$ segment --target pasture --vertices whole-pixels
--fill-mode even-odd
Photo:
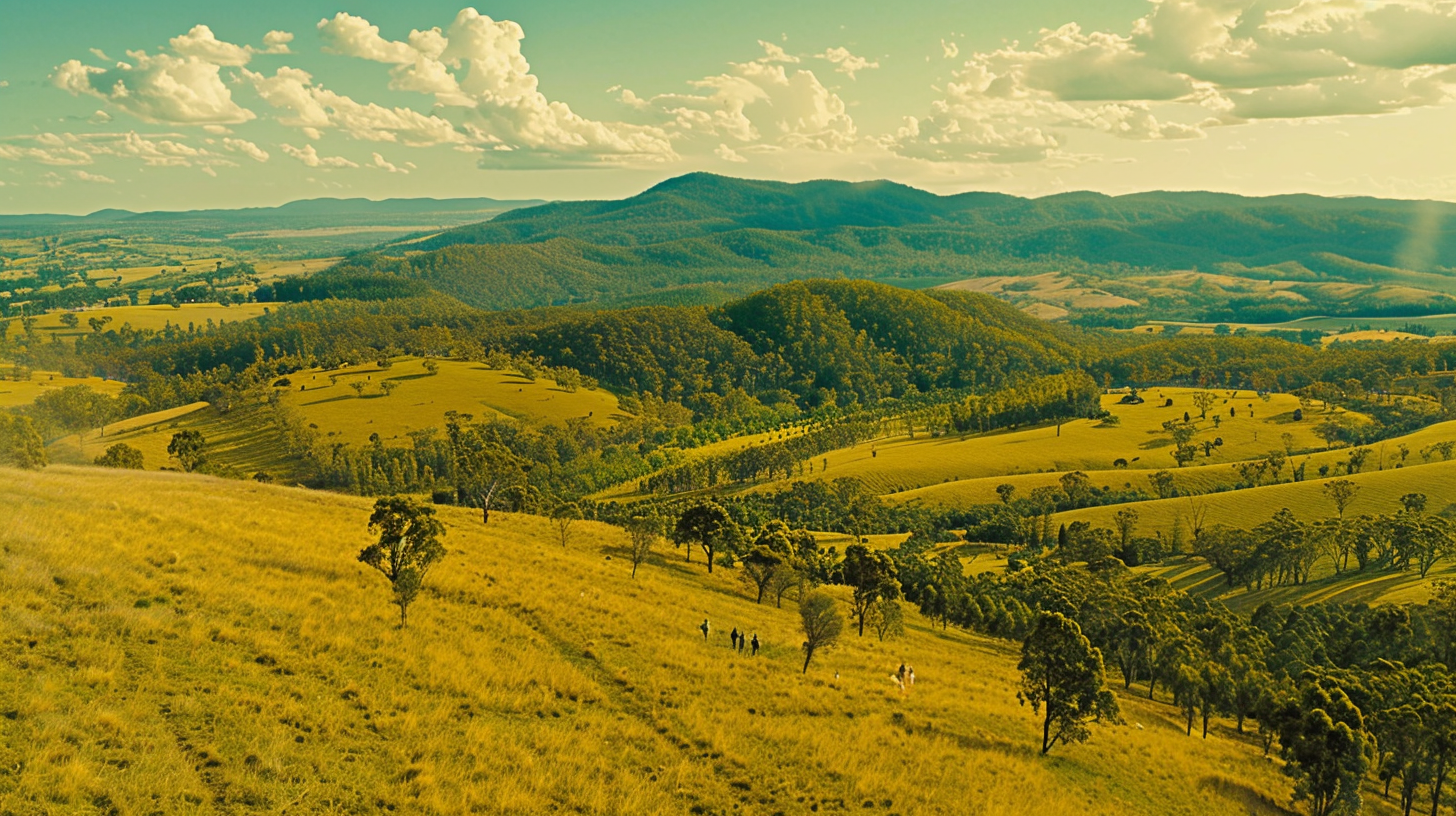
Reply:
[[[129,325],[136,330],[162,331],[168,324],[186,331],[190,324],[202,329],[210,320],[215,324],[253,319],[266,313],[277,304],[244,303],[225,306],[213,303],[175,305],[144,305],[89,308],[76,313],[80,324],[75,328],[65,327],[61,321],[63,311],[50,312],[36,317],[36,327],[44,343],[49,341],[52,336],[71,342],[77,336],[90,334],[88,320],[111,318],[107,331]],[[23,330],[18,320],[11,320],[7,325],[12,336],[18,335]]]
[[[125,387],[122,382],[95,377],[77,378],[66,377],[58,372],[34,371],[28,380],[16,380],[10,377],[10,366],[0,367],[0,408],[15,408],[31,404],[38,397],[48,392],[74,385],[85,385],[99,392],[115,396]]]
[[[1275,393],[1266,402],[1250,391],[1216,390],[1218,400],[1204,421],[1192,401],[1193,388],[1155,388],[1145,391],[1142,405],[1120,405],[1121,394],[1103,395],[1102,406],[1118,418],[1116,423],[1084,419],[1068,421],[1059,427],[1051,425],[965,436],[898,435],[831,452],[815,459],[828,461],[805,478],[828,479],[851,476],[860,478],[877,493],[890,494],[961,480],[1070,471],[1112,471],[1117,460],[1127,460],[1127,471],[1148,471],[1176,467],[1170,453],[1175,444],[1161,424],[1189,413],[1199,431],[1193,442],[1220,438],[1224,443],[1209,458],[1200,451],[1195,461],[1202,465],[1207,457],[1220,464],[1262,456],[1283,446],[1282,434],[1290,433],[1295,450],[1323,449],[1326,445],[1315,433],[1320,414],[1296,423],[1292,413],[1301,406],[1294,396]],[[1351,421],[1364,421],[1360,416],[1340,412]]]
[[[935,627],[909,611],[907,637],[886,643],[850,633],[802,674],[795,610],[751,603],[732,569],[711,575],[667,548],[631,580],[618,529],[582,522],[564,549],[544,519],[496,513],[487,529],[471,511],[440,507],[448,551],[401,632],[383,580],[355,559],[365,542],[370,500],[195,476],[54,467],[37,473],[0,470],[0,635],[11,671],[0,673],[0,750],[11,772],[0,777],[0,808],[8,811],[249,812],[778,813],[1014,814],[1282,814],[1291,784],[1255,746],[1220,720],[1207,740],[1186,736],[1173,706],[1121,694],[1125,727],[1095,727],[1091,742],[1038,756],[1039,721],[1015,700],[1015,645]],[[728,650],[726,630],[734,626],[759,634],[766,650],[757,659]],[[916,667],[918,682],[904,695],[888,679],[902,660]],[[705,616],[715,628],[706,642],[696,628]]]
[[[518,421],[529,425],[562,424],[571,419],[580,419],[598,427],[606,427],[623,417],[615,396],[606,391],[581,388],[571,393],[543,376],[530,381],[515,372],[490,369],[480,362],[435,360],[439,372],[432,375],[425,369],[423,359],[399,357],[387,370],[373,364],[328,371],[314,369],[289,375],[287,386],[280,387],[286,403],[298,409],[307,421],[326,437],[353,443],[364,443],[376,432],[387,444],[408,443],[408,433],[428,428],[444,429],[444,414],[452,410],[482,419],[494,418]],[[393,383],[393,392],[386,395],[380,388],[383,382]],[[363,388],[357,392],[351,385],[357,383]]]

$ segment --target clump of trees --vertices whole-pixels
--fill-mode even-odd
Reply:
[[[1068,744],[1085,741],[1090,735],[1088,723],[1094,721],[1120,722],[1118,703],[1110,691],[1105,688],[1103,663],[1100,651],[1093,647],[1075,622],[1056,612],[1041,614],[1036,626],[1024,643],[1018,668],[1023,677],[1016,697],[1024,705],[1030,705],[1034,713],[1042,714],[1043,723],[1041,752],[1046,755],[1056,743]]]
[[[143,470],[144,465],[144,459],[141,451],[124,443],[117,443],[108,447],[103,455],[97,457],[93,463],[99,466],[121,469]]]
[[[806,674],[815,653],[834,647],[843,631],[844,619],[834,598],[822,590],[815,590],[800,600],[799,607],[801,628],[805,638],[802,647],[805,657],[802,672]]]

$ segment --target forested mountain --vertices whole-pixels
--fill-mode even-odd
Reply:
[[[1226,319],[1227,313],[1277,302],[1298,312],[1302,303],[1313,313],[1361,313],[1361,309],[1410,313],[1449,308],[1445,296],[1456,292],[1456,204],[1296,195],[1255,198],[1212,193],[1152,192],[1113,197],[1084,191],[1029,199],[989,192],[941,196],[894,183],[819,181],[797,184],[744,180],[697,173],[664,182],[639,195],[620,201],[561,202],[510,211],[487,222],[461,227],[355,260],[354,265],[416,278],[482,308],[513,308],[569,302],[717,302],[785,280],[838,276],[883,280],[915,288],[986,275],[1067,274],[1135,301],[1191,318],[1201,308]],[[1262,281],[1297,281],[1303,286],[1295,295],[1214,291],[1191,305],[1138,277],[1173,270],[1197,270]],[[1314,286],[1323,282],[1399,287],[1400,291],[1321,292]],[[431,251],[402,257],[404,249]]]

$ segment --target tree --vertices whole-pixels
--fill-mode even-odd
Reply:
[[[1119,553],[1126,554],[1139,520],[1139,513],[1133,508],[1127,507],[1121,509],[1114,514],[1114,522],[1119,538]]]
[[[1365,732],[1361,713],[1340,688],[1326,690],[1315,683],[1305,689],[1298,711],[1281,729],[1280,740],[1286,764],[1285,772],[1295,779],[1294,800],[1309,801],[1311,816],[1330,816],[1337,813],[1358,814],[1361,805],[1360,784],[1368,769],[1368,736]]]
[[[104,454],[94,459],[94,464],[104,467],[139,470],[143,469],[143,455],[141,451],[123,443],[116,443],[107,448]]]
[[[434,508],[419,504],[404,496],[377,499],[369,521],[369,531],[379,531],[379,540],[363,549],[358,556],[359,561],[379,571],[390,582],[394,598],[392,602],[400,608],[400,628],[406,627],[408,608],[422,590],[427,571],[447,553],[439,540],[445,531],[443,525],[434,515]]]
[[[382,394],[387,397],[391,394],[398,388],[399,384],[396,380],[384,380],[379,385]]]
[[[357,397],[361,397],[366,387],[366,383],[365,382],[354,380],[347,385],[355,392]]]
[[[776,546],[777,542],[763,543],[763,536],[758,539],[742,558],[742,575],[744,582],[756,590],[755,603],[761,603],[765,593],[780,571],[790,569],[787,549]]]
[[[185,472],[193,472],[206,463],[205,439],[201,433],[195,430],[187,429],[174,434],[167,447],[168,454],[176,459]]]
[[[630,546],[630,558],[632,565],[632,575],[634,579],[638,567],[650,557],[660,538],[662,529],[661,518],[655,515],[635,516],[627,524]]]
[[[48,464],[44,443],[31,417],[13,415],[0,410],[0,465],[8,465],[24,469],[38,469]]]
[[[842,582],[853,589],[852,608],[858,623],[858,633],[862,638],[867,615],[871,607],[882,599],[900,597],[900,587],[896,564],[887,553],[872,550],[857,542],[846,547],[841,565]]]
[[[904,620],[902,606],[898,600],[891,598],[887,598],[882,600],[873,607],[871,617],[871,626],[880,641],[903,636],[904,632]]]
[[[1399,500],[1407,513],[1418,515],[1425,511],[1427,504],[1427,498],[1425,494],[1412,492],[1402,495]]]
[[[1149,481],[1156,491],[1159,497],[1164,499],[1173,497],[1176,493],[1176,489],[1174,481],[1174,476],[1168,470],[1159,470],[1149,475]]]
[[[802,598],[799,605],[802,629],[805,639],[802,647],[805,654],[803,673],[807,673],[812,658],[817,651],[830,648],[836,644],[843,630],[844,620],[833,597],[822,591],[814,591]]]
[[[1215,393],[1210,391],[1198,391],[1193,394],[1192,399],[1193,403],[1200,411],[1202,419],[1206,419],[1208,410],[1215,405],[1217,401],[1217,397]]]
[[[1327,483],[1322,487],[1327,498],[1334,503],[1340,520],[1342,523],[1345,511],[1352,502],[1361,488],[1349,479],[1339,479]]]
[[[1002,503],[1009,506],[1015,495],[1016,487],[1009,483],[1002,483],[996,487],[995,492]]]
[[[1034,713],[1043,713],[1042,753],[1047,754],[1056,743],[1068,744],[1085,741],[1090,735],[1089,721],[1119,723],[1120,715],[1115,698],[1105,687],[1102,655],[1083,634],[1077,623],[1056,612],[1043,612],[1036,627],[1024,643],[1018,668],[1023,676],[1017,698],[1024,705],[1030,704]]]
[[[79,318],[76,313],[67,311],[60,315],[59,321],[62,326],[69,329],[77,328],[79,324]]]
[[[563,548],[567,547],[569,543],[573,526],[582,516],[580,508],[577,504],[570,502],[563,502],[555,507],[551,514],[551,519],[559,540]]]
[[[693,544],[699,545],[707,556],[708,572],[712,574],[716,552],[719,547],[728,542],[736,535],[736,528],[731,518],[721,506],[711,501],[702,501],[688,508],[679,519],[675,528],[675,539],[687,549],[687,560],[691,561],[691,548]]]

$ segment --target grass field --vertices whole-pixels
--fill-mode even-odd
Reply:
[[[64,340],[91,333],[87,320],[113,318],[107,329],[114,329],[129,324],[135,330],[162,330],[168,324],[185,329],[192,323],[201,329],[210,319],[215,323],[226,321],[230,323],[258,317],[271,308],[270,304],[249,303],[224,306],[213,303],[202,304],[127,306],[90,308],[77,313],[80,323],[77,328],[66,328],[60,323],[63,312],[49,312],[36,318],[36,327],[45,343],[54,335]],[[10,320],[7,325],[12,336],[20,334],[23,330],[18,320]]]
[[[428,375],[421,359],[400,358],[386,371],[373,364],[334,371],[312,370],[289,375],[290,385],[285,389],[287,402],[300,410],[321,434],[360,444],[377,432],[386,443],[406,441],[408,432],[431,427],[443,430],[445,412],[453,410],[483,419],[491,417],[517,420],[529,424],[564,423],[567,419],[580,418],[602,428],[623,417],[615,396],[606,391],[581,389],[570,393],[544,377],[531,382],[514,372],[489,369],[481,363],[437,360],[438,374]],[[380,390],[379,382],[395,382],[396,390],[386,397]],[[367,390],[357,395],[350,383],[363,382]]]
[[[16,381],[12,379],[0,378],[0,408],[14,408],[30,404],[39,396],[47,392],[73,385],[85,385],[100,392],[112,395],[119,393],[125,385],[121,382],[97,377],[79,378],[66,377],[57,372],[36,371],[29,380]],[[4,366],[0,371],[9,374],[9,366]]]
[[[1200,430],[1195,440],[1222,438],[1225,444],[1211,458],[1220,463],[1258,457],[1282,446],[1281,434],[1290,433],[1297,449],[1324,448],[1324,443],[1313,432],[1319,421],[1313,417],[1294,423],[1291,413],[1300,406],[1294,396],[1279,394],[1264,402],[1249,391],[1219,391],[1219,403],[1209,411],[1209,420],[1197,421],[1200,412],[1192,405],[1190,389],[1168,388],[1145,391],[1146,402],[1140,405],[1119,405],[1119,394],[1104,395],[1102,405],[1120,419],[1116,425],[1090,420],[1072,420],[1057,429],[1056,425],[962,437],[956,436],[934,438],[921,434],[912,440],[904,435],[827,453],[828,468],[815,471],[809,478],[861,477],[876,492],[887,494],[958,480],[1043,472],[1112,470],[1116,459],[1127,459],[1129,471],[1173,468],[1172,440],[1160,425],[1190,412]],[[1217,428],[1212,421],[1216,414],[1221,418]],[[1163,407],[1166,399],[1174,401],[1172,407]],[[1230,408],[1235,408],[1237,416],[1229,417]]]
[[[1014,646],[931,626],[911,612],[907,638],[886,644],[852,635],[801,675],[794,610],[753,605],[728,569],[709,575],[669,552],[630,579],[616,529],[585,523],[564,550],[543,519],[495,513],[487,529],[468,511],[442,507],[448,552],[401,633],[382,579],[354,559],[367,537],[368,500],[202,477],[53,467],[37,474],[0,470],[0,638],[7,671],[0,672],[0,809],[12,812],[122,812],[686,813],[1207,814],[1281,814],[1291,788],[1277,766],[1221,722],[1208,740],[1186,737],[1172,706],[1124,696],[1125,727],[1096,727],[1091,743],[1037,755],[1038,720],[1014,698]],[[733,626],[757,633],[767,647],[758,659],[731,653],[724,633]],[[918,683],[903,696],[887,678],[902,660],[916,667]],[[695,629],[705,615],[717,628],[706,644]]]
[[[444,430],[444,414],[452,409],[483,419],[491,416],[537,426],[580,417],[598,426],[607,426],[623,416],[614,396],[604,390],[566,392],[545,378],[530,382],[513,373],[488,369],[478,363],[437,360],[438,374],[429,375],[418,358],[400,358],[386,371],[374,364],[332,371],[310,370],[289,375],[290,385],[280,388],[284,402],[298,410],[324,442],[367,443],[371,434],[378,433],[387,446],[409,446],[408,432],[430,428]],[[191,429],[203,433],[211,461],[247,474],[263,471],[283,481],[296,481],[303,463],[287,458],[279,444],[270,409],[260,406],[245,406],[224,414],[202,402],[139,416],[83,436],[72,435],[50,443],[50,457],[58,463],[88,464],[109,445],[121,442],[141,450],[147,470],[176,467],[165,450],[174,432]],[[380,381],[396,382],[398,388],[386,397],[379,389]],[[361,397],[348,385],[358,381],[368,385]],[[0,400],[6,384],[0,382]]]

